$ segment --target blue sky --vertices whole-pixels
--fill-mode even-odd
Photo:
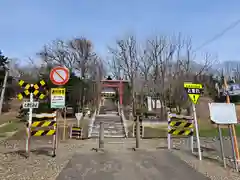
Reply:
[[[141,39],[160,34],[167,35],[180,32],[187,36],[192,36],[193,46],[196,47],[200,45],[233,22],[240,18],[240,0],[141,0],[59,0],[1,0],[0,3],[1,10],[0,11],[1,24],[0,33],[0,48],[5,55],[23,60],[30,56],[33,57],[41,48],[44,44],[48,43],[57,38],[66,39],[77,37],[84,36],[92,41],[97,52],[102,56],[106,56],[107,50],[107,46],[113,44],[116,38],[122,37],[128,34],[135,34]],[[240,25],[227,33],[219,39],[201,49],[201,51],[207,51],[214,54],[218,54],[220,60],[239,60],[240,50]]]

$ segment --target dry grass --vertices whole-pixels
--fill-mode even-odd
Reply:
[[[208,105],[208,103],[212,102],[211,99],[204,97],[202,97],[196,106],[197,115],[199,128],[199,133],[201,137],[213,137],[218,136],[217,126],[211,123],[210,118],[209,119],[210,115]],[[144,129],[144,135],[146,138],[157,137],[167,137],[167,131],[166,126],[162,126],[156,125],[158,126],[146,127]],[[229,133],[227,127],[229,126],[221,126],[223,129],[223,136],[229,136]],[[240,119],[240,105],[236,105],[236,110],[238,119]],[[239,136],[240,138],[240,126],[238,125],[235,127],[237,136]],[[129,123],[129,133],[131,136],[132,132],[132,124]]]

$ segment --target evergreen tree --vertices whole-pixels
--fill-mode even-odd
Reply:
[[[7,85],[4,96],[4,102],[2,111],[4,112],[5,110],[5,112],[9,110],[9,106],[10,107],[8,102],[10,101],[11,97],[15,96],[14,95],[14,90],[11,85],[12,85],[12,82],[13,78],[9,76],[8,75],[7,84]],[[1,92],[2,90],[2,89],[4,81],[5,73],[6,75],[7,66],[9,62],[9,58],[3,55],[3,54],[0,50],[0,76]]]
[[[1,69],[5,69],[7,64],[9,63],[9,61],[8,57],[4,56],[0,50],[0,65]]]

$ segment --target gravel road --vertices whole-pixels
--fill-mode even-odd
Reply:
[[[135,139],[120,139],[115,138],[111,139],[106,139],[105,147],[106,163],[109,161],[115,161],[122,166],[132,167],[132,169],[128,168],[131,172],[125,175],[126,169],[122,168],[121,170],[124,174],[124,177],[142,178],[145,176],[140,174],[139,169],[146,171],[152,171],[153,175],[145,178],[154,178],[160,175],[165,178],[176,178],[173,176],[183,177],[189,174],[193,173],[194,178],[202,177],[206,179],[205,177],[193,172],[191,168],[189,170],[185,170],[189,168],[183,161],[184,161],[199,172],[215,180],[239,180],[239,174],[234,172],[230,169],[225,169],[221,167],[221,163],[204,158],[203,162],[199,162],[195,156],[185,150],[186,144],[185,140],[175,140],[175,147],[183,150],[173,150],[173,152],[178,158],[169,154],[166,149],[166,139],[161,139],[141,140],[140,149],[133,153],[132,149],[135,143]],[[69,163],[73,162],[73,167],[79,160],[86,164],[91,162],[91,157],[96,155],[96,162],[100,164],[103,161],[98,159],[98,155],[102,153],[92,151],[92,148],[97,148],[97,140],[93,139],[87,140],[69,140],[58,144],[57,157],[53,158],[49,155],[51,152],[51,145],[48,139],[40,140],[37,139],[31,142],[31,149],[33,150],[29,158],[27,159],[21,154],[25,147],[25,142],[22,140],[9,140],[0,142],[0,180],[33,180],[37,179],[54,180],[65,176],[58,173],[64,173],[64,168],[69,167]],[[189,173],[182,174],[176,171],[182,168],[182,172],[189,171]],[[135,176],[130,174],[130,173],[134,171],[136,172]],[[215,157],[218,153],[214,153],[210,155]],[[169,171],[171,175],[167,175],[165,172]],[[115,179],[120,179],[120,176],[116,176]],[[106,173],[103,177],[109,176]],[[150,167],[141,167],[145,165]],[[136,160],[137,164],[133,165]],[[205,151],[203,155],[207,155]],[[87,165],[84,167],[86,171]],[[171,171],[173,167],[174,172]],[[161,163],[162,160],[165,163]]]

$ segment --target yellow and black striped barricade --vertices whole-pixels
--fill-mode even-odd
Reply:
[[[52,113],[50,113],[32,114],[35,119],[37,119],[37,120],[32,122],[31,124],[27,123],[27,134],[28,136],[26,146],[26,150],[28,153],[28,155],[30,151],[29,142],[31,137],[50,136],[54,137],[53,138],[52,144],[53,152],[52,157],[55,157],[56,155],[57,137],[57,124],[56,115],[57,117],[56,111]]]
[[[140,131],[140,137],[143,138],[144,136],[144,126],[142,124],[142,116],[139,116]],[[134,117],[134,122],[133,126],[132,135],[134,137],[136,137],[137,129],[136,131],[136,126],[137,122],[136,124],[137,118],[137,116]]]
[[[171,113],[168,113],[168,149],[171,149],[172,140],[172,136],[181,136],[179,137],[185,136],[190,137],[190,147],[193,152],[193,138],[194,130],[193,117],[189,116],[179,115]]]
[[[76,126],[72,126],[70,132],[70,138],[73,139],[81,139],[82,137],[82,131],[81,127]]]

